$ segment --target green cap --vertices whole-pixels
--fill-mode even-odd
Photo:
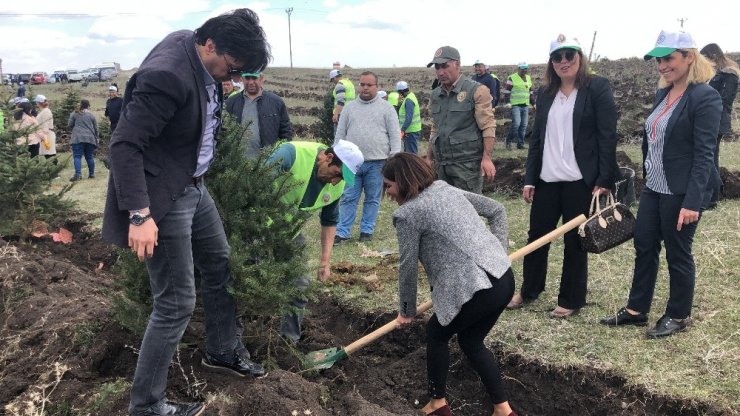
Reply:
[[[256,72],[252,73],[242,73],[241,76],[244,77],[252,77],[259,78],[261,74],[261,72]]]

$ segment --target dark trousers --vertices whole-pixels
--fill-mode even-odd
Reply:
[[[636,254],[633,279],[628,302],[628,308],[644,313],[648,313],[652,303],[659,265],[659,257],[662,239],[665,246],[670,282],[670,292],[665,314],[673,319],[682,319],[690,316],[693,299],[695,282],[695,267],[692,251],[692,242],[699,222],[682,226],[682,231],[677,231],[677,221],[684,195],[671,195],[661,194],[645,188],[641,195],[636,221],[634,237],[634,245]]]
[[[713,183],[710,177],[710,183],[712,195],[709,204],[710,207],[715,207],[723,192],[723,184],[721,179]],[[719,177],[720,170],[719,157],[720,145],[723,135],[719,133],[717,139],[714,156],[714,161],[717,177]]]
[[[493,403],[498,404],[509,400],[504,388],[496,360],[492,352],[486,348],[483,341],[494,325],[514,293],[515,285],[513,272],[510,268],[500,279],[488,275],[492,284],[491,288],[478,291],[470,300],[463,305],[459,313],[447,326],[441,326],[435,313],[427,324],[427,368],[429,383],[429,393],[432,398],[438,399],[446,396],[446,382],[449,366],[449,340],[454,334],[458,334],[458,342],[462,351],[468,358],[481,379]]]
[[[571,182],[556,182],[550,183],[539,180],[535,188],[535,194],[530,212],[530,227],[528,237],[528,244],[556,228],[561,217],[563,224],[583,213],[587,216],[592,193],[583,180]],[[588,272],[587,253],[581,249],[576,229],[564,235],[564,252],[558,305],[568,309],[579,309],[585,305]],[[550,243],[524,257],[523,264],[523,283],[521,293],[524,298],[536,299],[545,288]]]

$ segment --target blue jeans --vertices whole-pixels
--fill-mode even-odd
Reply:
[[[349,238],[351,234],[351,230],[355,220],[358,202],[364,189],[365,194],[360,225],[360,233],[373,234],[376,221],[379,210],[383,187],[382,168],[386,160],[375,160],[373,161],[365,161],[361,166],[356,175],[355,184],[351,187],[345,187],[344,192],[340,200],[339,210],[340,216],[338,225],[336,235],[345,238]]]
[[[93,156],[94,150],[98,147],[93,144],[89,143],[75,143],[71,145],[73,156],[73,160],[75,172],[75,176],[81,176],[81,160],[84,154],[87,165],[89,173],[89,176],[94,176],[95,169],[95,165]]]
[[[418,141],[420,137],[420,132],[415,132],[413,133],[405,133],[403,140],[403,148],[404,152],[412,153],[417,155],[418,149]]]
[[[670,195],[657,193],[645,187],[641,195],[636,220],[634,235],[635,259],[633,279],[628,302],[628,308],[647,314],[651,307],[660,262],[661,240],[665,246],[670,285],[669,296],[665,312],[670,318],[683,319],[691,315],[695,283],[695,266],[692,250],[692,245],[698,222],[682,226],[681,232],[676,230],[677,220],[685,195]]]
[[[205,186],[188,185],[174,203],[170,211],[157,224],[159,230],[158,241],[153,257],[146,261],[153,300],[153,309],[142,342],[131,390],[131,400],[128,411],[132,414],[149,409],[157,410],[165,403],[168,371],[169,366],[190,319],[196,303],[194,267],[201,273],[201,293],[205,316],[207,352],[218,358],[228,361],[232,361],[237,343],[236,336],[235,301],[228,291],[233,282],[228,267],[230,249],[227,242],[222,223],[214,203]]]
[[[517,147],[521,147],[524,146],[524,141],[528,123],[529,105],[525,105],[523,106],[512,106],[511,111],[512,123],[506,139],[506,145],[510,144],[516,136],[517,140]]]

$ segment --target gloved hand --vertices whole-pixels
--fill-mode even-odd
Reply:
[[[511,109],[512,105],[510,103],[506,103],[505,105],[504,103],[504,108]]]

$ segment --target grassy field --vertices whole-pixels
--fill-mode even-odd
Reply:
[[[697,275],[692,324],[687,332],[663,340],[647,340],[644,335],[645,328],[607,328],[597,324],[600,317],[613,313],[625,304],[631,281],[635,253],[630,242],[601,255],[591,255],[588,304],[579,315],[566,321],[552,321],[546,314],[556,303],[562,257],[561,241],[554,242],[551,252],[547,287],[540,299],[520,310],[505,313],[490,335],[490,340],[505,353],[518,354],[530,360],[561,368],[581,366],[610,371],[623,376],[632,384],[645,386],[655,393],[705,401],[726,408],[729,414],[740,414],[740,271],[740,200],[721,201],[718,208],[704,214],[694,241]],[[390,218],[397,205],[388,199],[383,199],[374,240],[364,245],[353,241],[334,249],[333,262],[375,265],[380,261],[373,253],[399,250]],[[380,291],[369,291],[364,287],[327,286],[339,300],[367,310],[393,312],[397,306],[396,282],[390,278]],[[77,182],[68,196],[78,201],[80,209],[93,213],[102,213],[108,171],[98,162],[95,178]],[[495,194],[492,197],[504,204],[508,212],[512,251],[525,245],[529,208],[521,199]],[[650,319],[652,325],[663,313],[668,293],[668,274],[663,261]],[[327,87],[324,70],[308,70],[298,83],[297,92],[324,91]],[[93,111],[100,117],[104,108],[107,83],[94,83],[80,89],[82,98],[91,98]],[[732,170],[740,170],[740,142],[726,142],[721,147],[722,165]],[[310,260],[315,265],[319,256],[319,225],[316,217],[307,226]],[[61,100],[61,85],[33,86],[33,92],[47,95],[52,101]],[[389,80],[420,73],[420,69],[399,69],[378,71]],[[641,160],[640,146],[635,144],[619,146],[635,163]],[[305,98],[289,98],[289,108],[319,106]],[[276,87],[287,88],[288,70],[275,70]],[[526,155],[525,151],[504,151],[498,143],[494,157],[514,157]],[[69,165],[54,185],[56,189],[67,183],[73,172]],[[315,116],[293,116],[293,123],[307,125],[316,121]],[[521,262],[514,264],[517,285],[521,285]],[[419,301],[427,300],[426,284],[422,282]],[[733,124],[737,132],[739,126],[736,109]],[[116,81],[122,87],[125,82],[125,75]],[[68,155],[60,155],[70,165]],[[83,177],[87,176],[83,161]]]

